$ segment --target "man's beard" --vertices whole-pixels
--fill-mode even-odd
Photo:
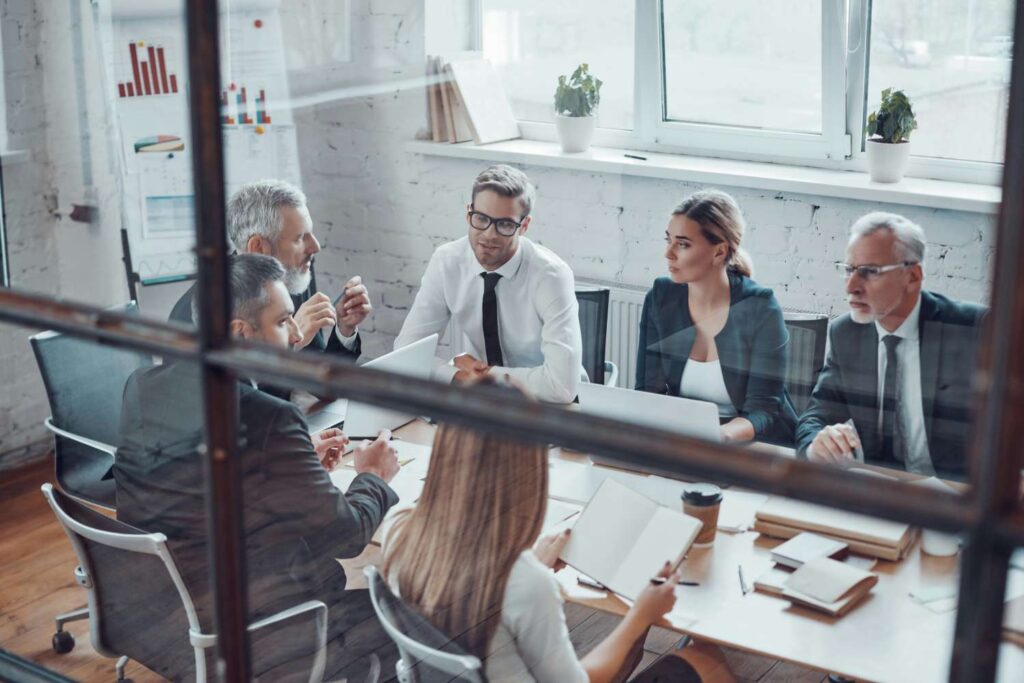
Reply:
[[[284,281],[286,288],[291,295],[299,295],[305,292],[309,287],[311,281],[312,273],[311,268],[307,268],[304,273],[301,268],[290,268],[286,270]]]

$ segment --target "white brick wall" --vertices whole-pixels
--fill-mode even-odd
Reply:
[[[463,213],[473,178],[486,162],[419,156],[404,152],[404,144],[426,125],[424,94],[412,89],[318,105],[315,111],[298,112],[303,178],[314,218],[326,228],[324,253],[317,270],[332,287],[352,274],[361,274],[371,288],[376,312],[364,331],[366,350],[373,355],[388,350],[414,295],[433,246],[466,233]],[[783,306],[837,314],[843,310],[842,286],[830,263],[843,257],[846,230],[856,217],[879,208],[901,212],[925,227],[928,237],[927,287],[961,299],[987,302],[993,246],[994,217],[970,213],[880,205],[866,202],[722,187],[736,197],[748,220],[749,231],[743,244],[753,257],[756,279],[774,289]],[[645,286],[664,273],[662,233],[673,205],[699,186],[676,182],[525,166],[539,191],[530,237],[558,252],[581,278],[595,278]],[[422,19],[418,8],[411,17],[399,13],[414,2],[370,3],[370,8],[395,7],[395,12],[368,16],[372,27],[344,82],[354,86],[389,78],[398,84],[423,72],[422,35],[395,47],[391,35],[410,35],[410,21]],[[360,77],[361,66],[371,69],[385,58],[397,61],[390,72]],[[354,2],[354,30],[359,32],[359,11],[367,2]]]

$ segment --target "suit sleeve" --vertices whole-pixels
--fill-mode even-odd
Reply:
[[[762,311],[757,320],[751,355],[751,364],[749,369],[746,395],[740,415],[751,421],[757,437],[772,433],[779,422],[783,420],[783,401],[787,362],[787,346],[789,338],[781,309],[773,294],[766,299],[760,298],[755,300],[762,303]]]
[[[384,481],[372,474],[359,474],[344,495],[335,487],[318,460],[305,422],[296,406],[289,404],[276,409],[264,449],[265,469],[260,478],[263,482],[258,492],[260,505],[274,524],[289,525],[309,546],[313,556],[343,558],[356,556],[363,551],[387,512],[398,500],[398,496]]]
[[[658,313],[658,308],[654,287],[646,295],[642,310],[639,333],[636,368],[636,380],[635,389],[648,392],[662,394],[666,393],[667,380],[664,371],[660,347],[661,335],[657,319]]]
[[[843,388],[843,371],[838,359],[834,337],[834,326],[829,326],[829,348],[824,367],[820,374],[807,406],[800,418],[797,425],[795,440],[798,457],[807,458],[807,450],[820,430],[829,425],[845,422],[851,417],[845,392]]]

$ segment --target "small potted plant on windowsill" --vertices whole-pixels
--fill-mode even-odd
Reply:
[[[588,72],[588,64],[584,63],[579,65],[570,77],[560,76],[555,95],[556,126],[563,151],[567,153],[585,152],[589,147],[596,124],[596,115],[600,97],[601,80],[594,77]]]
[[[866,141],[866,148],[869,172],[872,182],[893,183],[901,180],[908,165],[910,153],[910,133],[917,128],[917,122],[909,99],[903,91],[886,88],[882,93],[882,99],[878,110],[869,115],[866,130],[868,137]]]

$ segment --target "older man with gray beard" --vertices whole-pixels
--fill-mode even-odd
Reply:
[[[796,428],[796,445],[800,456],[816,461],[840,465],[852,462],[861,451],[867,462],[923,474],[962,479],[966,477],[972,383],[982,319],[986,309],[976,304],[959,302],[923,289],[926,236],[920,226],[897,214],[875,212],[858,219],[851,228],[845,262],[835,264],[845,281],[850,312],[833,321],[829,329],[829,352],[810,401]]]

